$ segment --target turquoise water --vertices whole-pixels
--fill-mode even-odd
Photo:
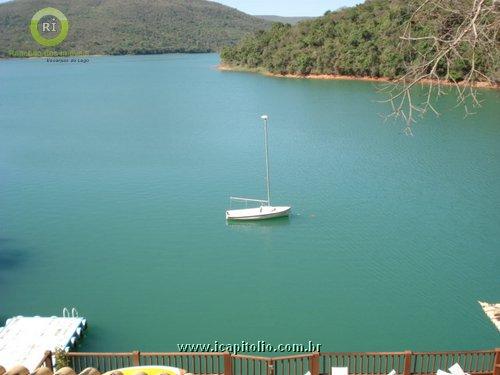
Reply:
[[[443,99],[443,116],[419,121],[413,138],[403,135],[400,125],[384,123],[378,114],[385,111],[373,83],[277,79],[251,74],[216,71],[217,55],[168,55],[125,57],[92,57],[88,64],[59,64],[36,60],[0,61],[0,320],[16,315],[56,315],[65,306],[76,306],[91,324],[80,349],[92,351],[177,350],[176,343],[230,343],[264,340],[270,344],[320,342],[324,351],[474,349],[500,347],[500,336],[477,304],[477,300],[500,302],[500,157],[499,94],[484,90],[485,107],[475,116],[464,120],[462,111],[446,111],[454,103],[451,97]],[[227,226],[224,217],[230,195],[265,198],[262,113],[269,113],[273,204],[292,204],[295,214],[288,220]]]

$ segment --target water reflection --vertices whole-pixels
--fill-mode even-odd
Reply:
[[[283,217],[261,220],[250,220],[246,221],[230,220],[226,220],[226,224],[229,228],[237,230],[254,229],[266,229],[276,227],[286,226],[290,225],[291,221],[292,220],[290,216],[285,216],[287,217]]]

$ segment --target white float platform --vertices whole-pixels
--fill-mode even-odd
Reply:
[[[484,302],[478,301],[486,315],[489,317],[492,322],[497,328],[500,332],[500,303],[493,304]]]
[[[53,351],[57,348],[64,348],[72,346],[72,338],[77,339],[85,327],[86,322],[84,318],[76,317],[28,317],[18,316],[7,320],[5,327],[0,328],[0,363],[4,368],[8,369],[16,365],[22,365],[33,372],[44,356],[47,350]]]

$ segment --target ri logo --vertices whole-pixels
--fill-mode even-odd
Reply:
[[[57,31],[56,28],[57,23],[55,18],[52,18],[51,22],[43,22],[42,25],[42,32],[55,32]]]
[[[33,17],[30,23],[30,31],[35,41],[42,46],[47,47],[55,46],[63,42],[67,36],[69,29],[69,23],[67,18],[62,12],[55,8],[48,7],[38,11]]]

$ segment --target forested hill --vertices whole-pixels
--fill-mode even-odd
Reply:
[[[327,12],[324,16],[311,20],[301,22],[294,26],[283,24],[275,24],[269,31],[260,31],[256,35],[246,38],[236,46],[224,48],[221,54],[223,64],[235,67],[256,69],[278,74],[297,74],[301,75],[320,74],[345,75],[394,78],[403,74],[406,61],[416,58],[414,52],[400,48],[404,27],[412,13],[407,0],[369,0],[364,3],[351,8],[345,8],[335,12]],[[422,35],[428,35],[444,25],[439,25],[431,20],[425,20],[417,25]],[[460,80],[466,72],[467,66],[452,66],[451,78]],[[481,57],[477,62],[481,65]],[[420,43],[424,49],[425,43]]]
[[[219,51],[223,46],[235,44],[246,34],[270,27],[271,23],[215,2],[202,0],[14,0],[0,5],[0,56],[4,55],[10,50],[37,50],[41,49],[31,36],[28,26],[32,17],[38,10],[50,6],[58,9],[68,17],[70,26],[67,39],[54,49],[65,50],[87,51],[93,54],[140,54],[178,52],[200,52]]]

